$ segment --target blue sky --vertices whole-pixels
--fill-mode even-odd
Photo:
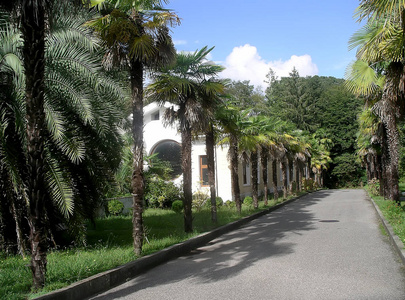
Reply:
[[[207,0],[203,1],[185,0],[171,0],[167,7],[175,11],[182,20],[181,25],[173,28],[172,36],[177,50],[182,51],[194,51],[205,46],[215,46],[210,59],[226,67],[226,71],[220,76],[238,80],[250,80],[252,84],[264,86],[263,80],[270,67],[274,70],[279,77],[287,76],[295,65],[301,76],[313,75],[328,76],[343,78],[346,67],[355,57],[355,51],[348,51],[348,41],[351,35],[361,27],[353,17],[354,11],[359,4],[358,0],[254,0],[247,1],[237,0]]]

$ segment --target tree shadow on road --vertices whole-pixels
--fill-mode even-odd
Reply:
[[[129,281],[126,286],[116,291],[112,291],[106,295],[90,298],[99,300],[112,299],[123,297],[144,289],[191,279],[199,284],[221,281],[236,276],[244,270],[264,259],[279,256],[292,255],[296,245],[282,240],[288,234],[302,234],[306,231],[315,230],[315,223],[320,221],[314,217],[310,207],[329,195],[332,191],[325,190],[307,195],[277,210],[252,221],[239,229],[220,236],[205,246],[197,249],[186,255],[155,268]]]

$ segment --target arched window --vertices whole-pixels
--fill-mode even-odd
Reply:
[[[164,161],[169,162],[173,170],[172,174],[174,178],[182,174],[181,163],[181,148],[180,144],[174,141],[170,140],[166,140],[158,143],[153,149],[151,153],[152,154],[156,154],[158,158],[162,161]]]

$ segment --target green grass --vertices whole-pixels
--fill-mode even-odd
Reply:
[[[52,251],[48,253],[47,280],[44,289],[38,293],[31,293],[31,274],[28,267],[29,258],[25,260],[19,256],[0,256],[0,299],[6,299],[15,300],[32,298],[69,285],[80,280],[124,264],[138,258],[133,254],[132,235],[132,218],[128,216],[118,216],[95,220],[95,225],[88,224],[87,235],[87,247],[72,248]],[[221,207],[218,211],[218,224],[212,224],[209,208],[198,211],[193,211],[193,222],[194,232],[190,234],[184,233],[183,216],[170,210],[148,209],[144,211],[144,223],[147,239],[143,249],[143,255],[147,255],[188,239],[195,236],[265,209],[276,204],[274,200],[270,200],[267,207],[260,201],[258,210],[254,210],[251,206],[242,205],[242,215],[238,214],[234,208]]]
[[[403,201],[400,206],[394,202],[389,200],[385,200],[380,196],[374,196],[369,193],[376,203],[380,209],[384,217],[389,223],[393,229],[394,233],[399,237],[405,245],[405,204]],[[400,191],[405,191],[405,183],[401,181],[400,186]]]

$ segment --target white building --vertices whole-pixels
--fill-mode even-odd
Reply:
[[[175,125],[164,126],[163,119],[165,109],[174,105],[167,103],[162,107],[155,103],[144,106],[144,148],[147,155],[158,153],[159,158],[170,161],[176,174],[180,176],[176,180],[181,181],[181,161],[180,157],[181,153],[181,134],[177,130]],[[193,193],[200,191],[206,191],[209,195],[209,187],[207,183],[208,177],[206,161],[206,153],[205,140],[193,141],[192,148],[192,182]],[[226,146],[215,146],[216,183],[217,195],[225,201],[232,200],[231,185],[231,175],[229,167],[228,152],[228,147]],[[251,195],[250,172],[250,167],[248,163],[240,162],[239,173],[241,200],[246,196]],[[260,165],[259,168],[259,194],[263,190],[263,185]],[[268,173],[269,180],[272,175],[271,163],[269,164]],[[278,170],[279,187],[281,187],[280,174],[280,170]],[[270,192],[273,190],[269,182]]]

